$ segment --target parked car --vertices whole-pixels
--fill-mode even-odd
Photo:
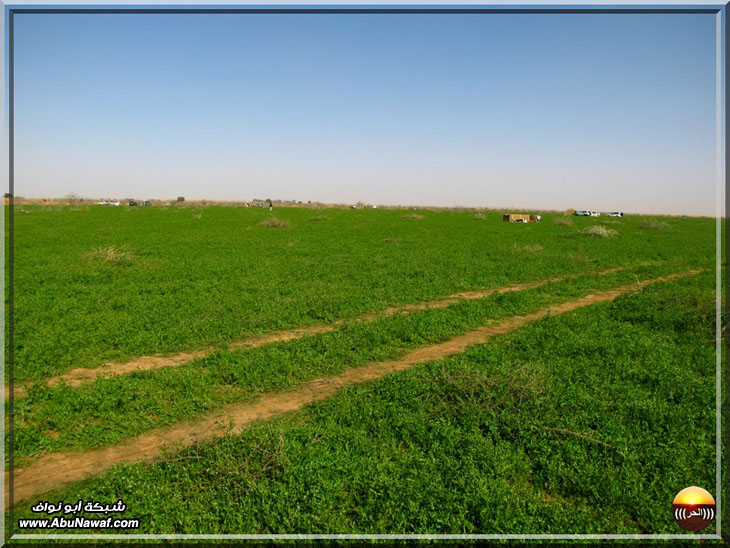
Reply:
[[[100,200],[98,203],[98,205],[109,205],[109,202],[106,200]]]
[[[129,206],[138,206],[138,203],[135,201],[129,201]]]
[[[609,217],[622,217],[624,216],[623,212],[610,212],[606,214]]]
[[[591,212],[590,211],[582,210],[580,211],[575,211],[574,215],[579,216],[591,216]]]

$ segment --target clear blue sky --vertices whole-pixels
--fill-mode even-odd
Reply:
[[[88,197],[248,199],[267,198],[344,202],[564,209],[568,208],[714,215],[715,207],[715,26],[714,15],[526,14],[504,15],[194,15],[174,14],[70,15],[22,14],[15,17],[15,189],[18,196],[47,197],[75,193]]]

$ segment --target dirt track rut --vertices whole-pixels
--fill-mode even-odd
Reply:
[[[596,303],[614,300],[622,294],[638,290],[636,283],[610,290],[594,293],[576,300],[547,307],[530,314],[510,318],[494,325],[487,325],[440,343],[416,349],[396,360],[374,363],[348,370],[337,376],[314,380],[288,391],[264,395],[251,402],[230,404],[194,422],[186,422],[151,431],[117,445],[84,452],[49,453],[27,467],[14,470],[14,501],[20,501],[67,483],[76,481],[101,473],[118,464],[153,461],[160,456],[165,448],[177,449],[205,440],[216,438],[228,433],[237,433],[252,422],[261,421],[299,409],[308,404],[326,399],[344,387],[377,379],[385,375],[411,368],[417,364],[440,359],[462,352],[472,345],[484,343],[496,336],[514,330],[527,323],[550,315],[561,314]],[[641,286],[697,274],[699,270],[690,270],[644,281]],[[5,481],[8,486],[9,477],[6,471]]]
[[[90,382],[101,376],[120,376],[134,372],[160,368],[180,366],[194,359],[203,357],[215,351],[214,347],[188,352],[182,352],[167,356],[156,355],[142,356],[126,362],[110,362],[95,368],[76,368],[65,374],[48,379],[45,384],[49,387],[64,382],[75,387]],[[384,310],[359,316],[350,321],[370,321],[378,317],[434,308],[443,308],[463,300],[477,300],[496,294],[533,289],[547,284],[565,280],[575,275],[533,281],[497,288],[457,293],[444,298],[432,301],[388,308]],[[265,336],[251,337],[228,344],[228,350],[244,347],[254,348],[267,344],[292,340],[323,333],[333,332],[347,320],[339,320],[330,324],[283,330]],[[28,383],[14,383],[13,392],[15,398],[24,397]],[[594,273],[598,275],[605,275],[627,269],[629,267],[618,267]],[[9,397],[10,387],[5,385],[5,398]]]

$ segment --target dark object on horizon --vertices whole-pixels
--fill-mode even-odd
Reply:
[[[131,207],[134,206],[138,206],[138,203],[135,201],[129,201],[129,204],[127,204]]]
[[[177,198],[177,202],[184,202],[185,200],[186,199],[182,196],[178,196]]]
[[[607,214],[606,212],[606,216],[611,217],[622,217],[624,216],[623,212],[608,212]]]

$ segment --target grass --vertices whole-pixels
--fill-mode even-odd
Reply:
[[[55,451],[80,451],[121,443],[148,430],[198,418],[229,403],[246,401],[362,365],[397,358],[411,350],[442,341],[484,325],[606,289],[637,284],[619,300],[540,320],[465,352],[343,390],[327,400],[216,441],[200,442],[179,452],[171,450],[153,463],[124,465],[17,505],[14,517],[33,517],[30,507],[36,500],[125,500],[125,518],[140,518],[142,533],[678,533],[669,509],[675,493],[690,484],[714,490],[714,233],[714,219],[674,218],[670,230],[645,230],[641,216],[622,219],[620,237],[576,237],[601,227],[591,219],[576,218],[567,232],[559,222],[564,216],[545,214],[543,224],[513,225],[492,214],[474,224],[473,212],[419,211],[419,223],[405,222],[402,210],[332,210],[322,211],[279,208],[277,214],[288,230],[262,230],[273,219],[265,208],[66,208],[23,207],[31,213],[15,217],[15,379],[37,381],[14,406],[16,466]],[[148,354],[183,351],[210,345],[217,351],[180,366],[100,379],[83,387],[44,386],[43,380],[72,368]],[[460,292],[572,274],[576,277],[537,288],[359,323],[348,320],[365,313]],[[279,329],[327,323],[344,318],[336,331],[250,349],[225,350],[230,341]],[[637,281],[691,268],[709,269],[696,277],[639,287]],[[601,277],[594,273],[617,265],[631,268]]]
[[[680,533],[670,512],[673,495],[687,485],[714,486],[714,272],[649,287],[607,303],[544,319],[455,356],[348,389],[301,411],[214,442],[201,443],[154,463],[119,466],[105,474],[44,495],[43,500],[124,500],[128,508],[124,517],[141,519],[141,532],[156,533],[595,533]],[[414,321],[413,335],[423,333],[418,320],[424,316],[390,318],[389,322]],[[567,283],[544,295],[567,295],[578,290]],[[463,314],[447,308],[436,324]],[[34,517],[27,507],[20,507],[18,517]],[[596,284],[597,279],[583,279],[584,288]],[[519,295],[502,295],[506,301]]]
[[[594,225],[581,230],[580,233],[589,236],[595,237],[606,238],[616,236],[619,234],[617,230],[609,229],[600,225]]]
[[[104,247],[100,247],[84,254],[84,258],[91,261],[97,261],[110,264],[127,265],[134,259],[134,254],[125,247],[127,246],[117,246],[111,245]]]
[[[712,268],[714,249],[714,219],[673,219],[674,230],[639,230],[639,217],[625,218],[619,238],[585,238],[579,241],[552,222],[561,215],[544,215],[544,222],[526,226],[503,223],[497,214],[475,224],[471,214],[423,211],[417,223],[405,222],[401,210],[327,210],[328,222],[307,222],[323,212],[305,209],[280,209],[276,216],[292,224],[287,230],[262,230],[256,225],[271,218],[265,208],[202,207],[202,220],[193,219],[188,207],[138,208],[91,206],[83,210],[60,207],[46,210],[43,206],[22,206],[32,214],[15,216],[15,255],[14,350],[16,380],[37,380],[72,369],[143,355],[199,348],[277,329],[314,324],[410,302],[423,301],[451,293],[600,268],[658,260]],[[84,257],[88,252],[111,247],[135,252],[127,268],[111,268],[118,264]],[[544,251],[531,254],[529,262],[513,250],[515,246],[543,245]],[[576,230],[590,226],[590,219],[575,219]]]
[[[261,221],[258,225],[268,228],[291,228],[291,221],[284,219],[280,219],[272,217],[272,218]]]
[[[539,244],[529,244],[521,246],[515,244],[515,249],[518,253],[531,254],[540,252],[544,250],[543,246]]]
[[[90,449],[114,443],[149,430],[199,416],[226,403],[249,400],[264,392],[286,389],[318,377],[337,374],[349,368],[398,357],[410,349],[442,341],[480,326],[486,321],[527,313],[557,302],[573,299],[595,290],[634,283],[638,274],[642,279],[669,272],[668,267],[649,267],[603,276],[585,276],[527,291],[502,294],[478,301],[469,301],[453,305],[447,309],[434,309],[347,325],[339,331],[257,348],[217,352],[183,366],[136,373],[125,376],[99,380],[82,388],[33,386],[25,398],[15,403],[15,456],[17,464],[51,451]]]
[[[642,229],[649,230],[663,230],[669,227],[668,223],[664,221],[659,221],[655,219],[645,219],[640,222],[638,226]]]

